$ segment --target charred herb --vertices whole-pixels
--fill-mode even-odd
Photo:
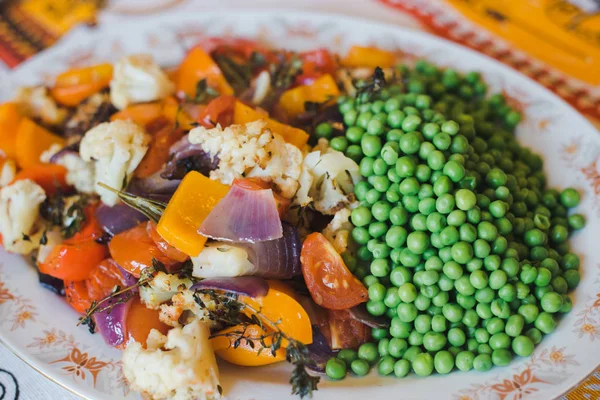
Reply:
[[[366,80],[355,84],[357,90],[356,97],[356,102],[360,104],[363,103],[368,102],[371,97],[382,89],[386,85],[386,81],[385,76],[383,71],[380,67],[376,67],[374,71],[372,76]]]
[[[147,285],[159,271],[166,271],[164,264],[153,258],[151,267],[143,269],[137,282],[133,285],[122,288],[120,286],[116,286],[111,293],[111,294],[98,301],[93,301],[90,306],[86,311],[85,315],[79,319],[78,325],[87,325],[91,333],[94,333],[95,329],[95,325],[92,317],[95,313],[109,311],[116,305],[125,303],[135,296],[133,289]]]
[[[187,98],[188,101],[197,104],[203,104],[208,102],[214,98],[219,96],[219,92],[213,88],[209,86],[206,79],[202,79],[197,82],[195,90],[195,94],[193,98]]]
[[[231,85],[235,92],[239,94],[250,87],[252,76],[252,69],[249,64],[238,63],[232,58],[222,54],[214,56],[215,61],[229,84]]]
[[[292,393],[303,398],[312,396],[313,391],[318,390],[317,386],[321,378],[310,375],[307,370],[307,366],[311,363],[307,347],[300,342],[289,336],[278,327],[281,321],[272,321],[259,310],[237,300],[236,296],[229,293],[222,293],[211,290],[196,291],[195,298],[199,305],[208,311],[211,319],[229,325],[240,325],[240,328],[230,332],[212,335],[213,337],[220,336],[229,338],[232,346],[236,348],[245,343],[259,354],[268,349],[274,357],[281,348],[284,340],[288,343],[285,348],[286,360],[294,366],[290,379],[292,387]],[[219,313],[206,308],[199,294],[209,296],[216,304],[226,305],[225,309],[230,309],[225,313]],[[250,325],[257,325],[264,330],[263,324],[267,324],[272,329],[261,336],[252,336],[247,332]],[[241,320],[239,312],[245,309],[251,312],[249,320]],[[217,307],[218,311],[224,307]]]
[[[63,221],[65,221],[62,227],[61,232],[65,238],[69,238],[73,236],[80,231],[82,227],[86,220],[84,209],[88,202],[87,196],[80,196],[76,201],[72,203],[66,211]]]
[[[166,208],[166,203],[149,199],[136,195],[118,190],[103,183],[98,183],[98,185],[118,195],[121,201],[132,208],[140,212],[157,224]]]
[[[274,89],[286,89],[292,85],[297,77],[302,73],[303,60],[295,53],[288,57],[283,53],[278,54],[279,62],[270,65],[269,69],[271,76],[271,84]]]

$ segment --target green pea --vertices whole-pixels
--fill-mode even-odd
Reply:
[[[350,366],[352,371],[358,376],[363,376],[367,375],[370,369],[370,367],[369,362],[363,359],[357,359],[352,362]]]
[[[354,360],[358,359],[358,356],[356,351],[352,349],[343,349],[338,352],[337,357],[339,359],[345,362],[345,365],[350,365]]]
[[[533,340],[527,336],[521,335],[513,339],[512,345],[512,349],[518,356],[526,357],[530,356],[533,352],[535,346]]]
[[[502,349],[495,349],[492,353],[491,357],[492,361],[493,364],[497,366],[505,366],[509,365],[512,359],[512,355],[510,351],[504,348],[500,348]]]
[[[435,354],[434,361],[434,367],[436,371],[440,374],[446,374],[451,372],[454,366],[454,358],[452,354],[448,351],[440,351]]]
[[[464,371],[464,372],[469,371],[473,368],[475,356],[471,351],[460,351],[456,356],[455,362],[456,366],[459,370]]]
[[[557,323],[551,314],[547,312],[540,312],[533,325],[542,332],[546,334],[550,334],[556,329]]]
[[[492,366],[492,360],[490,355],[488,354],[479,354],[474,358],[473,363],[473,367],[476,371],[483,372],[488,371]]]
[[[564,190],[563,190],[560,195],[560,201],[564,207],[571,208],[575,207],[579,204],[580,200],[580,196],[578,192],[574,189],[573,188],[569,188]]]
[[[513,314],[507,319],[505,330],[508,335],[512,337],[516,337],[520,335],[522,331],[525,324],[525,321],[523,316],[519,314]]]
[[[397,377],[403,377],[407,375],[410,371],[410,362],[407,360],[401,359],[403,360],[398,360],[394,365],[394,375]]]
[[[336,358],[330,358],[326,364],[325,371],[328,377],[332,379],[337,380],[343,379],[346,375],[346,364],[343,360]]]
[[[428,353],[421,353],[416,356],[412,362],[412,367],[415,374],[422,377],[431,375],[433,371],[434,367],[434,362],[432,356]]]

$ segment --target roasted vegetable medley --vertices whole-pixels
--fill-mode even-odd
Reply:
[[[541,156],[520,144],[514,132],[523,117],[516,100],[491,92],[478,72],[460,72],[395,52],[354,45],[341,57],[323,49],[301,53],[270,48],[246,39],[206,38],[189,51],[179,66],[158,66],[149,55],[130,55],[118,61],[65,71],[51,85],[21,88],[12,102],[0,104],[0,232],[4,250],[29,256],[39,273],[40,283],[62,296],[79,315],[80,328],[101,335],[108,345],[123,349],[123,373],[132,388],[150,399],[218,399],[228,391],[220,386],[217,359],[241,366],[253,367],[287,361],[293,365],[290,380],[293,395],[311,396],[323,375],[335,380],[376,370],[380,375],[423,376],[507,366],[513,358],[530,356],[544,335],[551,334],[572,306],[568,293],[578,285],[580,258],[569,250],[569,235],[585,226],[585,216],[571,211],[581,200],[573,188],[549,189]]]

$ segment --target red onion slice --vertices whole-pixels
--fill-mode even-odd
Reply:
[[[331,349],[327,338],[322,334],[317,325],[312,326],[313,339],[312,343],[306,346],[310,361],[307,365],[307,368],[312,371],[320,374],[325,373],[325,367],[328,360],[337,354]]]
[[[297,229],[288,223],[282,222],[282,228],[283,236],[278,239],[254,243],[241,243],[237,245],[247,251],[248,255],[248,260],[254,265],[255,269],[251,274],[266,278],[283,279],[290,279],[301,274],[300,253],[302,247]]]
[[[140,223],[149,219],[141,213],[123,203],[120,203],[112,207],[102,204],[96,209],[96,217],[103,228],[105,232],[113,236],[136,226]]]
[[[123,294],[107,301],[100,305],[101,308],[115,304],[110,310],[103,311],[94,313],[94,319],[97,329],[100,333],[107,344],[114,347],[118,346],[124,343],[126,338],[126,322],[127,314],[133,298],[130,299],[123,303],[116,304],[117,301],[121,301],[127,297],[123,296],[130,296],[130,294]]]
[[[246,276],[241,277],[206,279],[196,283],[190,287],[192,290],[203,289],[208,289],[221,290],[254,298],[262,297],[266,295],[269,289],[269,287],[265,279],[260,277]]]
[[[272,189],[252,190],[233,185],[225,197],[212,210],[199,228],[199,233],[213,239],[234,242],[259,242],[277,239],[283,237],[283,231]]]

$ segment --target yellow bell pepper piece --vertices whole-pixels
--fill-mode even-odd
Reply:
[[[23,118],[17,107],[14,103],[4,103],[0,105],[0,148],[6,157],[11,158],[16,158],[16,141],[18,129]]]
[[[272,329],[279,329],[290,337],[304,344],[308,344],[312,343],[312,327],[310,319],[307,313],[295,297],[295,293],[291,287],[279,281],[273,280],[268,280],[269,290],[266,296],[259,298],[253,298],[245,296],[240,296],[238,300],[256,310],[260,310],[261,315],[257,315],[258,318],[263,320],[264,324]],[[246,307],[242,310],[246,315],[250,316],[254,313]],[[276,326],[272,326],[271,322],[278,322]],[[263,315],[266,319],[261,318]]]
[[[281,96],[279,104],[285,110],[289,116],[294,117],[305,111],[305,102],[311,102],[322,103],[333,99],[339,96],[339,90],[335,81],[331,75],[325,74],[309,85],[304,85],[285,91]]]
[[[301,149],[305,146],[308,140],[309,136],[306,132],[301,129],[284,124],[269,118],[267,114],[258,111],[238,101],[237,100],[234,109],[234,124],[244,124],[262,119],[266,121],[268,129],[282,136],[286,142],[292,144]]]
[[[218,202],[227,194],[230,188],[195,171],[190,171],[184,178],[168,204],[157,226],[157,233],[171,245],[186,254],[193,257],[198,255],[202,250],[206,242],[207,238],[198,233],[199,227]]]
[[[390,52],[372,47],[352,46],[345,57],[342,61],[342,65],[349,67],[370,67],[374,68],[378,66],[382,68],[386,68],[394,66],[396,58],[394,54]]]
[[[270,347],[272,344],[272,336],[258,325],[250,325],[246,327],[241,325],[237,325],[225,329],[216,333],[211,342],[216,355],[222,359],[235,365],[246,366],[259,366],[271,364],[285,360],[285,347],[283,341],[281,346],[274,357]],[[244,338],[252,339],[253,345],[250,345],[247,340],[242,340],[237,348],[234,348],[235,337],[240,335],[224,336],[230,333],[243,331],[245,329]],[[266,336],[263,341],[267,347],[263,348],[261,344],[261,337]]]

